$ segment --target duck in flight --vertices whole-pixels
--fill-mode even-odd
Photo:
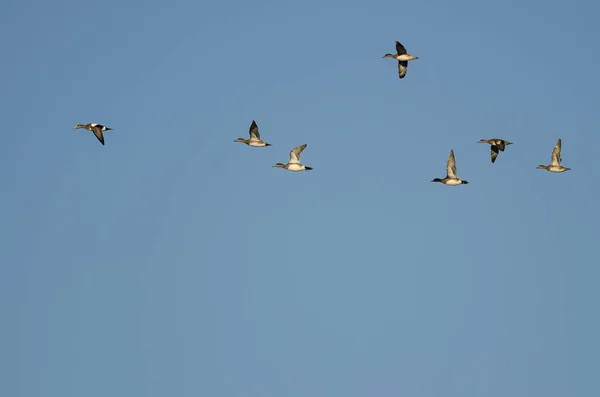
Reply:
[[[442,179],[438,178],[433,179],[431,182],[439,182],[447,185],[454,186],[464,184],[468,184],[468,181],[459,179],[457,176],[457,171],[455,158],[453,150],[451,150],[448,159],[446,169],[447,173],[446,177]]]
[[[307,147],[307,143],[302,145],[298,146],[291,150],[289,154],[290,158],[288,164],[276,163],[273,167],[283,168],[290,171],[297,172],[307,170],[312,170],[312,167],[306,166],[300,163],[300,155],[303,150]]]
[[[562,159],[561,156],[561,139],[559,138],[556,144],[553,149],[552,153],[552,157],[551,164],[547,166],[543,165],[538,165],[537,169],[545,169],[548,171],[556,173],[561,173],[570,170],[570,168],[563,167],[561,164]]]
[[[506,146],[507,146],[514,143],[508,142],[508,141],[496,138],[492,138],[494,139],[487,139],[489,140],[482,139],[477,143],[487,143],[491,145],[491,162],[494,163],[499,153],[499,151],[504,151]]]
[[[392,58],[398,60],[398,74],[400,79],[403,79],[406,75],[407,71],[408,61],[414,60],[418,59],[418,57],[407,53],[407,51],[403,45],[400,42],[396,41],[396,48],[397,54],[385,54],[382,58]]]
[[[238,138],[233,142],[239,142],[244,143],[250,146],[257,147],[261,147],[272,146],[272,145],[261,140],[259,130],[257,125],[255,121],[253,120],[249,130],[250,139]]]
[[[106,144],[104,142],[103,131],[112,130],[112,128],[107,127],[103,125],[95,123],[90,123],[85,125],[81,124],[77,124],[74,128],[75,129],[85,129],[93,132],[102,145]]]

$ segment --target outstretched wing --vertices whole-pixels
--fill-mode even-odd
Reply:
[[[396,41],[396,47],[397,53],[398,55],[407,54],[407,50],[405,48],[400,42]]]
[[[92,131],[97,138],[102,144],[103,145],[105,144],[102,130],[102,126],[98,125],[92,127]]]
[[[491,159],[492,163],[494,163],[498,155],[499,151],[499,147],[498,147],[495,145],[491,145]]]
[[[260,135],[258,127],[255,121],[253,120],[249,130],[250,140],[260,140]]]
[[[408,61],[398,61],[398,74],[400,79],[404,78],[406,75],[407,71]]]
[[[457,175],[457,171],[455,158],[453,150],[452,149],[448,158],[447,165],[446,170],[447,168],[447,177],[458,179]]]
[[[291,150],[290,153],[290,158],[289,163],[292,164],[297,163],[295,164],[300,164],[300,155],[303,150],[307,147],[307,143],[302,145],[298,146]]]
[[[561,139],[559,138],[556,144],[553,149],[552,154],[552,160],[551,164],[554,165],[560,165],[560,164],[562,160],[561,155]]]

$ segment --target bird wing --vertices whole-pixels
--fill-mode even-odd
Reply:
[[[406,54],[407,52],[407,51],[403,45],[400,42],[396,41],[396,46],[397,54],[399,55]]]
[[[561,154],[561,139],[559,138],[552,152],[552,160],[551,164],[554,165],[560,165],[561,161],[562,161]]]
[[[406,75],[407,71],[408,61],[398,61],[398,74],[400,79],[404,78]]]
[[[503,140],[497,140],[494,145],[496,146],[498,150],[503,151],[505,150],[505,141]]]
[[[291,150],[290,153],[290,158],[289,163],[292,164],[297,163],[295,164],[300,164],[300,155],[303,150],[307,147],[307,143],[302,145],[298,146]]]
[[[452,149],[448,158],[447,165],[446,170],[447,168],[447,177],[454,178],[458,179],[457,175],[457,171],[455,158],[453,150]]]
[[[253,120],[249,130],[250,140],[260,140],[260,135],[258,127],[255,121]]]
[[[499,148],[495,145],[491,145],[491,159],[492,163],[494,163],[497,157],[499,152]]]
[[[103,145],[105,144],[102,130],[102,126],[98,125],[92,127],[92,131],[97,138],[102,144]]]

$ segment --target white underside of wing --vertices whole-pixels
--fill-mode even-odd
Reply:
[[[299,164],[300,162],[300,156],[294,153],[290,153],[289,165],[290,164]]]
[[[405,77],[405,76],[407,72],[407,67],[406,67],[399,63],[398,68],[398,72],[400,77]]]

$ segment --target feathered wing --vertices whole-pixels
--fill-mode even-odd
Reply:
[[[560,165],[561,161],[562,161],[561,154],[561,139],[558,139],[558,140],[552,152],[552,160],[551,164],[554,165]]]
[[[498,147],[495,145],[491,145],[491,162],[494,163],[498,155],[499,151],[499,147]]]
[[[407,50],[405,48],[400,42],[396,41],[396,47],[397,53],[398,55],[407,54]]]
[[[452,149],[448,158],[447,165],[446,170],[447,168],[447,177],[452,178],[458,179],[457,174],[456,163],[454,153]]]
[[[92,127],[92,131],[97,138],[102,144],[103,145],[105,144],[102,130],[102,126],[98,125]]]
[[[290,151],[290,155],[289,164],[300,164],[300,155],[303,150],[307,147],[307,143],[302,145],[298,146],[293,149]]]
[[[406,75],[407,71],[408,61],[398,61],[398,74],[400,79],[404,78]]]
[[[255,121],[253,120],[249,130],[250,140],[260,140],[260,135],[258,127]]]

